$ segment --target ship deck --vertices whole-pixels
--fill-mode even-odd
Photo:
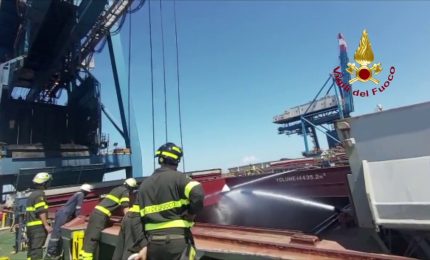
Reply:
[[[320,240],[318,237],[304,234],[300,231],[288,230],[281,230],[218,225],[198,223],[192,229],[199,256],[204,257],[201,259],[295,259],[299,260],[312,259],[318,260],[333,259],[355,259],[392,260],[411,259],[397,256],[360,252],[348,250],[336,242],[327,240]],[[117,223],[103,231],[101,238],[100,253],[100,259],[104,259],[102,255],[111,253],[116,243],[116,238],[121,227]],[[79,218],[71,222],[64,228],[63,237],[67,237],[70,239],[72,232],[85,229],[87,225],[84,218]]]
[[[15,243],[15,233],[9,231],[9,227],[4,229],[0,229],[0,259],[2,259],[2,257],[7,257],[11,260],[26,260],[27,258],[26,256],[27,252],[25,251],[15,254],[13,246]]]

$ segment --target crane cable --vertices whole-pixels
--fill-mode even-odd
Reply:
[[[165,56],[165,52],[164,35],[163,16],[162,4],[162,0],[159,1],[160,14],[161,34],[162,47],[162,51],[163,77],[164,99],[164,112],[165,130],[165,134],[166,144],[168,141],[168,124],[167,105],[167,98],[166,79],[166,75]]]
[[[176,59],[176,69],[178,101],[179,125],[180,131],[180,135],[181,147],[184,148],[183,141],[182,122],[181,101],[180,80],[179,57],[178,37],[177,30],[176,7],[176,0],[174,0],[174,13],[175,35]],[[152,25],[151,10],[151,0],[148,0],[149,16],[148,14],[149,19],[150,47],[151,73],[151,90],[152,112],[152,121],[153,143],[153,149],[155,152],[155,119],[154,96],[154,73],[153,50]],[[162,11],[162,4],[160,0],[160,13],[161,21],[162,43],[163,67],[163,74],[164,96],[165,122],[165,131],[166,143],[168,140],[168,134],[167,101],[166,72],[165,59],[164,36],[164,31]],[[182,159],[183,163],[183,170],[185,173],[185,160],[184,155]],[[155,168],[155,157],[154,159],[154,170]]]
[[[151,94],[152,114],[152,135],[153,147],[153,151],[155,151],[155,123],[154,102],[154,75],[153,54],[153,45],[152,32],[151,11],[151,0],[148,1],[149,16],[148,14],[149,20],[149,25],[150,53],[150,58],[151,64],[150,69],[151,67]],[[153,165],[155,171],[156,162],[155,161],[155,156],[153,159]]]
[[[128,114],[128,133],[129,139],[131,136],[131,116],[130,112],[131,104],[131,78],[131,63],[132,43],[131,37],[132,25],[132,17],[131,13],[128,13],[129,17],[128,46],[129,51],[128,52],[128,79],[127,94],[128,100],[127,104]],[[130,10],[131,8],[131,4],[129,8]]]
[[[178,40],[177,27],[176,6],[176,0],[174,0],[174,17],[175,33],[175,37],[176,57],[176,63],[177,89],[178,107],[179,121],[180,137],[181,145],[182,149],[184,149],[183,140],[182,123],[181,102],[180,84],[179,63],[179,55]],[[185,156],[184,154],[182,160],[183,172],[185,172]]]

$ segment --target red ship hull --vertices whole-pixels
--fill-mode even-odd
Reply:
[[[194,177],[201,182],[207,196],[205,200],[205,209],[197,220],[201,222],[230,225],[235,225],[270,228],[295,229],[312,233],[315,227],[334,214],[332,210],[316,205],[312,202],[324,203],[327,207],[331,206],[342,208],[350,203],[350,194],[347,177],[350,172],[350,167],[333,167],[317,169],[296,171],[283,173],[233,177],[224,177],[213,175]],[[254,195],[251,191],[259,191],[272,194],[287,196],[293,200],[278,199]],[[232,190],[226,193],[220,193],[225,184]]]
[[[297,170],[292,172],[264,174],[245,176],[238,176],[224,177],[220,172],[192,177],[201,182],[206,194],[204,211],[198,216],[197,221],[206,223],[267,228],[290,229],[300,230],[305,232],[312,233],[315,227],[335,213],[326,209],[295,201],[281,200],[272,198],[253,195],[251,191],[259,191],[268,192],[278,195],[286,195],[299,200],[321,203],[339,208],[343,208],[350,203],[350,194],[346,176],[350,173],[350,167],[330,167],[332,168],[308,169]],[[100,194],[105,194],[114,186],[122,184],[118,182],[104,183],[98,187],[87,197],[82,210],[82,214],[89,214],[94,206],[98,203]],[[47,191],[54,194],[48,198],[51,213],[55,212],[78,189],[76,188],[72,192],[62,189]],[[232,190],[228,192],[221,192],[226,185]],[[117,212],[119,216],[122,212]]]

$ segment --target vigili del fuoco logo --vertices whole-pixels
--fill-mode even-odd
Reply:
[[[374,60],[374,55],[370,41],[366,30],[364,30],[358,47],[354,55],[354,59],[359,66],[354,63],[347,63],[348,68],[345,70],[353,77],[347,83],[342,80],[343,76],[339,66],[333,70],[333,74],[337,85],[346,91],[351,91],[351,85],[358,81],[365,83],[369,81],[377,85],[381,83],[376,77],[383,69],[381,63],[374,63],[371,65]],[[364,97],[368,97],[370,92],[373,95],[384,92],[390,85],[390,83],[394,78],[395,71],[396,71],[394,66],[391,66],[389,72],[387,79],[380,87],[375,87],[370,90],[363,90],[357,89],[353,91],[353,95],[358,96]]]

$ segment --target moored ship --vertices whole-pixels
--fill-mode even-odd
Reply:
[[[296,229],[311,232],[320,224],[334,214],[332,208],[340,209],[345,208],[350,202],[350,193],[347,178],[351,168],[343,162],[337,164],[332,162],[330,167],[322,167],[320,160],[306,158],[305,159],[283,160],[269,163],[270,166],[259,172],[249,172],[221,174],[221,170],[217,169],[200,172],[192,172],[193,178],[201,182],[206,192],[205,207],[204,213],[199,217],[198,221],[220,224],[236,225],[271,228]],[[253,169],[252,164],[249,168]],[[250,215],[254,217],[246,217]]]

